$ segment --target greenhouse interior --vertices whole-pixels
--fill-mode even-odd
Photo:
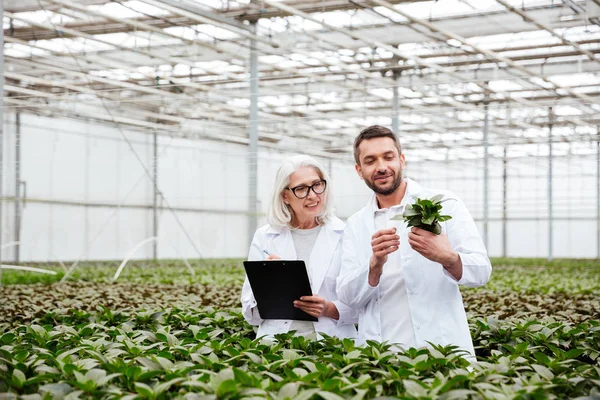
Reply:
[[[600,4],[600,0],[4,0],[0,92],[0,399],[237,399],[248,398],[324,400],[385,398],[504,399],[600,398]],[[384,209],[380,193],[355,154],[378,141],[397,143],[404,162],[397,179],[406,177],[431,192],[450,194],[460,201],[442,203],[454,221],[441,219],[442,235],[426,234],[438,258],[416,247],[411,223],[402,227],[397,251],[379,257],[376,228],[367,233],[357,221],[370,205]],[[311,300],[298,308],[318,322],[298,321],[266,318],[245,261],[305,260]],[[312,249],[331,247],[320,293],[312,275],[320,255],[303,252],[300,237],[296,205],[313,198],[333,216],[326,222],[318,217]],[[260,237],[273,233],[273,210],[281,205],[291,216],[286,226],[294,253],[271,255]],[[320,166],[307,168],[325,183],[320,194],[315,179],[290,188],[298,166],[278,188],[280,167],[302,154]],[[363,292],[351,292],[354,266],[369,277],[359,281],[383,299],[360,301]],[[393,136],[372,138],[355,145],[358,134],[375,125]],[[339,241],[325,246],[322,233],[337,219]],[[458,256],[459,274],[454,270],[440,254]],[[463,325],[469,347],[454,340]],[[412,338],[405,342],[393,340],[400,331]],[[480,265],[462,253],[481,255]],[[380,328],[379,340],[368,334]],[[296,188],[307,189],[303,201]]]

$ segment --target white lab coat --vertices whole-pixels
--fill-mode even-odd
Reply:
[[[444,345],[455,345],[468,352],[474,357],[474,351],[461,294],[458,285],[473,287],[482,286],[490,279],[491,265],[486,250],[473,220],[463,203],[451,192],[423,188],[414,181],[407,179],[408,185],[406,195],[410,204],[417,198],[429,198],[442,193],[453,199],[443,203],[442,214],[450,215],[454,218],[440,224],[443,230],[448,236],[452,248],[459,253],[463,266],[463,274],[461,280],[457,281],[438,263],[428,260],[410,247],[407,236],[410,231],[406,224],[399,221],[397,233],[400,237],[400,256],[417,348],[428,346],[428,342]],[[338,299],[359,310],[358,345],[363,344],[367,340],[381,341],[381,318],[395,318],[391,315],[382,315],[380,303],[381,296],[380,285],[373,287],[368,284],[369,263],[372,255],[371,238],[375,232],[374,213],[377,202],[373,199],[369,204],[348,219],[343,240],[342,268],[337,283]]]
[[[318,322],[314,322],[317,338],[321,338],[320,332],[341,338],[356,338],[356,330],[354,325],[357,321],[358,313],[338,300],[336,289],[336,280],[340,271],[341,251],[341,239],[343,235],[344,224],[338,217],[334,217],[321,228],[308,262],[313,292],[335,304],[341,317],[337,321],[327,317],[319,317]],[[256,231],[249,251],[248,260],[253,261],[265,260],[267,256],[263,250],[287,260],[296,260],[297,256],[290,228],[278,228],[266,225]],[[257,336],[272,336],[279,333],[285,333],[289,331],[292,320],[265,320],[260,317],[252,290],[246,277],[242,291],[241,301],[243,315],[250,324],[259,326]]]

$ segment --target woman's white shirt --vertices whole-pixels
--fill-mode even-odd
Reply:
[[[292,229],[291,231],[297,255],[297,259],[304,261],[308,272],[309,280],[310,281],[311,275],[310,254],[311,254],[322,226],[318,226],[310,229]],[[294,320],[290,326],[290,330],[296,331],[296,335],[312,338],[316,338],[316,333],[314,325],[311,321],[304,321]]]

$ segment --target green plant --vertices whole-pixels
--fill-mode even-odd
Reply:
[[[239,301],[244,272],[238,261],[216,262],[192,261],[196,272],[192,282],[179,262],[162,261],[151,267],[144,260],[133,263],[123,282],[107,282],[116,265],[88,265],[78,272],[87,280],[48,285],[13,284],[0,287],[0,393],[0,398],[90,398],[157,399],[180,398],[231,399],[336,399],[402,398],[479,399],[485,398],[542,399],[595,398],[600,394],[600,297],[600,260],[562,260],[547,264],[539,260],[504,259],[494,262],[493,279],[483,288],[463,288],[463,297],[478,362],[472,366],[451,346],[400,350],[390,344],[371,342],[361,348],[351,340],[326,337],[319,342],[281,333],[272,342],[260,340],[239,312]]]
[[[452,217],[448,215],[441,215],[440,212],[442,209],[442,203],[450,199],[449,198],[442,200],[445,195],[439,194],[430,199],[423,199],[417,198],[415,203],[407,205],[401,217],[407,223],[408,227],[416,227],[437,234],[441,234],[441,225],[438,223],[451,219]]]

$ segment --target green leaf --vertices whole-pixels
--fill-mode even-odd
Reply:
[[[50,394],[54,398],[62,398],[73,391],[73,387],[66,383],[53,383],[44,385],[39,388],[40,393],[45,394]]]
[[[301,378],[306,376],[308,373],[309,372],[302,368],[295,368],[292,370],[294,374]]]
[[[422,219],[422,223],[426,225],[432,225],[436,217],[435,216],[431,216],[431,217],[424,219]]]
[[[575,359],[579,357],[585,353],[585,350],[583,349],[575,348],[577,349],[572,349],[566,352],[565,357],[567,359]]]
[[[416,216],[420,215],[420,212],[411,205],[410,204],[406,206],[404,211],[402,215],[405,217],[409,217]]]
[[[410,205],[416,210],[420,212],[421,212],[425,209],[424,208],[422,201],[419,199],[418,199],[415,201],[416,202]]]
[[[315,389],[304,390],[299,392],[297,396],[295,396],[294,400],[308,400],[312,399],[314,395],[320,391],[320,390],[315,388]]]
[[[83,374],[77,371],[73,371],[73,373],[76,379],[76,382],[83,384],[85,384],[88,380]]]
[[[137,393],[144,398],[153,398],[155,397],[153,389],[149,386],[143,383],[136,382],[134,385]]]
[[[466,389],[455,389],[444,393],[437,398],[440,400],[461,400],[469,398],[473,398],[473,396],[475,393],[474,391]]]
[[[544,354],[540,352],[533,353],[536,360],[546,366],[551,364],[551,361],[549,357]]]
[[[249,375],[245,372],[237,368],[233,369],[235,381],[241,385],[242,386],[251,386],[252,382],[252,380]]]
[[[404,380],[403,383],[407,393],[408,394],[415,397],[423,397],[427,395],[427,390],[421,386],[421,384],[412,380]]]
[[[421,199],[421,201],[419,202],[421,206],[425,209],[429,208],[429,209],[433,207],[433,204],[431,200],[427,199]]]
[[[302,363],[311,373],[318,372],[318,371],[314,363],[310,361],[302,360]]]
[[[263,363],[263,358],[258,355],[251,352],[244,352],[241,354],[243,354],[249,358],[253,363],[262,365]]]
[[[301,357],[296,351],[289,349],[286,349],[282,350],[282,359],[290,361],[295,360]]]
[[[437,203],[441,201],[444,197],[444,195],[443,194],[439,194],[432,197],[430,201],[433,203]]]
[[[19,399],[21,400],[43,400],[43,399],[41,395],[37,393],[33,394],[23,395],[19,396]],[[2,394],[0,394],[0,399],[5,400],[7,400],[11,397],[2,397]],[[16,400],[17,398],[15,395],[14,398]]]
[[[416,203],[407,205],[403,214],[403,218],[408,227],[418,227],[437,234],[440,234],[442,231],[438,221],[446,221],[452,217],[447,215],[441,216],[440,212],[443,208],[439,202],[444,196],[440,194],[435,196],[431,199],[417,199]]]
[[[350,360],[359,358],[363,355],[362,354],[361,350],[354,350],[346,354],[346,358]]]
[[[171,386],[172,386],[177,383],[181,382],[185,380],[184,378],[176,378],[169,380],[169,381],[157,384],[153,389],[154,392],[157,396],[169,390]]]
[[[445,359],[445,356],[438,350],[434,348],[429,348],[429,351],[432,357],[434,358],[441,359]]]
[[[92,381],[98,384],[102,382],[103,382],[107,375],[106,371],[99,369],[91,369],[86,373],[85,377],[86,381]]]
[[[15,341],[16,337],[16,335],[10,332],[6,332],[8,333],[3,334],[1,338],[0,339],[0,343],[4,345],[8,345],[13,343]]]
[[[162,365],[157,362],[147,358],[143,357],[140,357],[136,358],[137,363],[138,362],[149,370],[151,371],[158,370],[163,370]]]
[[[22,388],[26,380],[26,377],[24,373],[20,370],[15,368],[13,371],[12,380],[13,384],[18,388]]]
[[[220,383],[216,393],[219,398],[221,398],[230,393],[236,393],[237,391],[237,386],[235,381],[233,380],[225,380]]]
[[[153,370],[151,371],[142,372],[138,377],[137,380],[139,382],[147,382],[156,377],[159,376],[163,375],[164,372],[161,370]]]
[[[544,378],[548,380],[552,380],[554,378],[554,374],[546,367],[541,365],[536,364],[532,364],[531,366],[536,372],[538,374]]]
[[[449,392],[453,387],[461,385],[465,382],[469,381],[469,377],[465,375],[458,375],[451,378],[451,379],[446,382],[440,390],[440,392],[444,393],[445,392]]]
[[[344,400],[344,398],[334,393],[320,390],[322,391],[317,391],[317,395],[321,397],[326,400]]]
[[[156,362],[158,362],[162,369],[163,369],[166,371],[173,369],[174,365],[174,363],[167,359],[163,357],[157,357],[159,356],[155,357]]]
[[[137,376],[138,378],[142,372],[142,370],[140,367],[133,365],[135,366],[128,367],[126,371],[126,375],[128,379],[132,380],[136,380]]]
[[[368,392],[368,390],[364,389],[355,389],[356,395],[351,398],[351,400],[363,400],[367,394]]]
[[[282,386],[278,393],[277,398],[281,400],[294,398],[297,395],[300,384],[300,382],[289,382]]]

